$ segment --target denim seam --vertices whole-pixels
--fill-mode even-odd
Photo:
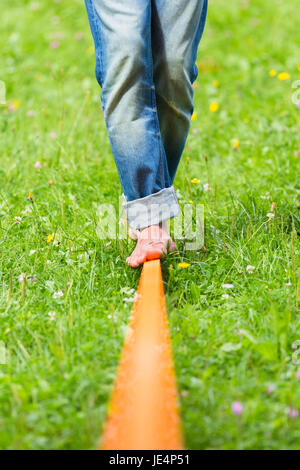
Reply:
[[[101,44],[103,44],[103,40],[101,38],[101,33],[100,28],[101,20],[99,15],[95,8],[93,0],[91,1],[93,14],[94,18],[95,30],[99,46],[97,49],[95,46],[95,55],[100,58],[99,59],[100,66],[101,68],[100,73],[102,85],[103,85],[103,72],[104,68],[102,52]]]
[[[153,76],[153,67],[152,36],[152,32],[151,28],[152,22],[152,16],[151,1],[150,3],[150,35],[149,33],[150,39],[150,77],[153,84],[151,95],[152,107],[155,108],[156,112],[155,117],[155,126],[157,131],[159,148],[159,153],[160,157],[159,160],[159,164],[160,174],[164,176],[163,177],[162,185],[166,188],[165,173],[164,175],[163,160],[162,150],[161,146],[163,145],[162,140],[159,124],[157,109],[157,106],[155,94],[155,86]]]
[[[197,27],[194,38],[193,39],[193,48],[194,52],[193,63],[193,69],[196,68],[197,73],[193,74],[195,75],[192,83],[194,83],[198,75],[198,68],[195,63],[197,59],[197,53],[198,47],[195,47],[195,44],[199,45],[201,38],[203,34],[207,12],[208,1],[207,0],[203,0],[203,2],[198,24]]]

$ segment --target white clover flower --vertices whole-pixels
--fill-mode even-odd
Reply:
[[[26,274],[25,273],[21,273],[18,278],[18,280],[20,283],[23,282],[26,276]]]
[[[135,289],[127,287],[122,287],[121,290],[122,295],[123,293],[129,295],[133,294],[135,291]]]
[[[50,321],[55,321],[56,313],[57,312],[52,311],[50,312],[48,312],[49,318],[50,316]]]
[[[222,284],[222,288],[227,289],[233,289],[234,287],[234,285],[229,283],[227,284]]]
[[[60,291],[54,292],[53,297],[55,299],[62,297],[64,295],[62,290],[58,290]]]
[[[30,250],[29,255],[32,256],[36,251],[37,250]]]
[[[16,216],[15,218],[14,216],[14,221],[16,225],[19,225],[21,223],[22,219],[20,216]]]
[[[32,213],[32,208],[31,207],[27,207],[22,213],[24,214],[22,215],[28,215]]]
[[[122,300],[127,303],[134,302],[135,300],[135,296],[130,298],[126,297]]]
[[[203,188],[204,192],[207,192],[211,190],[211,188],[209,184],[210,183],[207,183],[203,185]]]
[[[129,298],[125,298],[123,299],[125,303],[126,302],[134,302],[136,301],[139,296],[140,298],[140,294],[139,294],[136,292],[133,297]]]
[[[246,267],[246,271],[250,274],[253,274],[254,269],[255,271],[255,266],[249,265]]]

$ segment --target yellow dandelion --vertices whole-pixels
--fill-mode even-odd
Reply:
[[[299,66],[298,64],[297,69],[300,73],[300,65]]]
[[[14,111],[18,109],[20,107],[21,101],[16,99],[14,100],[9,104],[8,108],[10,111]]]
[[[178,268],[180,268],[184,269],[189,267],[190,265],[191,264],[186,262],[182,262],[178,264]]]
[[[273,69],[269,71],[269,76],[271,77],[275,77],[277,74],[277,72]]]
[[[234,139],[233,142],[233,147],[234,149],[238,149],[240,144],[239,141],[240,140]]]
[[[189,200],[189,204],[193,204],[192,205],[195,203],[191,200]]]
[[[219,87],[220,85],[219,81],[217,80],[213,80],[212,84],[213,84],[214,87]]]
[[[54,238],[54,233],[50,234],[49,234],[47,238],[47,243],[50,243]]]
[[[278,79],[282,81],[287,80],[290,78],[290,74],[286,72],[281,72],[283,73],[278,74]]]
[[[14,109],[18,109],[20,107],[21,101],[16,99],[12,101],[12,103],[14,107]]]
[[[195,111],[194,111],[191,117],[191,121],[193,121],[197,119],[197,115]]]
[[[191,183],[196,184],[200,183],[200,180],[196,178],[193,178],[191,181]]]
[[[219,108],[219,106],[217,102],[212,102],[209,107],[209,110],[214,113],[215,112],[217,112]]]
[[[30,193],[29,191],[28,198],[26,199],[30,200],[34,199],[33,198],[31,191]]]

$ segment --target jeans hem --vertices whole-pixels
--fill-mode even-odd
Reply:
[[[152,225],[156,225],[178,215],[179,209],[175,188],[173,186],[165,188],[153,194],[132,201],[124,202],[123,206],[129,226],[134,229],[142,229]]]

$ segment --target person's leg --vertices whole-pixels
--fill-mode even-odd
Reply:
[[[175,191],[171,184],[164,147],[162,143],[157,115],[151,47],[151,0],[85,0],[90,24],[95,44],[96,64],[96,76],[101,88],[101,102],[112,151],[117,167],[126,201],[124,207],[129,225],[134,229],[140,229],[160,222],[178,214],[178,206]],[[151,210],[154,203],[159,208],[167,205],[170,211]]]
[[[153,66],[153,77],[155,85],[157,108],[162,140],[166,154],[171,182],[173,181],[184,147],[190,126],[190,122],[193,111],[193,82],[197,79],[198,71],[195,63],[197,56],[197,50],[204,28],[207,9],[207,0],[177,0],[173,2],[167,2],[163,0],[152,0],[152,44]]]
[[[184,147],[190,126],[190,122],[193,111],[193,89],[192,85],[196,78],[198,73],[196,62],[198,46],[202,35],[205,23],[207,10],[207,0],[177,0],[172,3],[161,0],[152,0],[151,25],[151,40],[153,63],[153,78],[155,86],[157,108],[162,142],[166,155],[171,182],[173,182]],[[155,226],[147,228],[140,233],[136,248],[132,256],[127,259],[131,266],[137,266],[145,260],[160,256],[169,247],[170,251],[176,249],[175,243],[171,240],[165,225],[161,227]],[[153,245],[148,245],[150,239]]]

